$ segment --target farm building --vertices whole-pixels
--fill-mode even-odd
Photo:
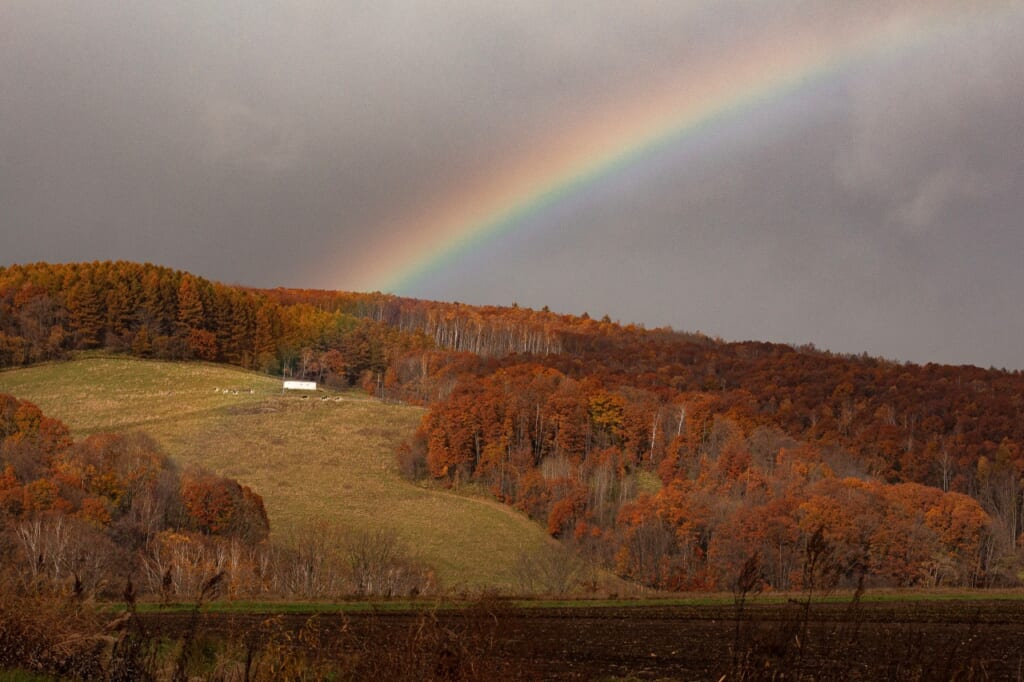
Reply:
[[[316,382],[308,381],[286,380],[283,383],[283,390],[310,391],[317,391],[317,386]]]

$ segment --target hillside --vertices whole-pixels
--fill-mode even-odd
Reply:
[[[197,462],[219,473],[232,476],[262,495],[271,521],[271,538],[282,542],[327,527],[341,534],[350,529],[381,527],[394,530],[424,562],[435,567],[444,586],[515,586],[514,566],[521,553],[551,549],[541,529],[521,515],[490,502],[417,487],[402,480],[394,469],[394,449],[413,432],[423,412],[420,408],[383,404],[354,392],[333,394],[330,400],[281,395],[280,380],[260,374],[212,364],[160,362],[126,358],[94,357],[0,372],[0,390],[34,402],[47,413],[67,423],[76,437],[103,431],[127,432],[140,429],[152,435],[171,456],[182,463]]]
[[[546,526],[547,533],[617,575],[661,589],[728,589],[748,558],[759,564],[754,574],[771,588],[790,589],[807,583],[803,569],[812,547],[825,548],[834,560],[829,580],[885,586],[1018,585],[1024,573],[1024,374],[969,366],[919,365],[757,341],[727,342],[705,336],[509,306],[481,307],[370,294],[229,286],[150,264],[110,262],[0,267],[0,367],[26,366],[95,349],[143,358],[210,361],[316,381],[342,389],[357,387],[377,397],[426,408],[411,439],[381,437],[399,451],[397,472],[440,495],[445,488],[482,490]],[[381,421],[343,429],[313,427],[300,416],[316,408],[267,405],[282,414],[234,414],[238,429],[194,428],[162,436],[183,457],[211,456],[223,439],[238,445],[251,435],[270,439],[272,460],[310,465],[308,458],[288,457],[285,432],[308,433],[323,443],[318,462],[330,462],[341,444],[363,434],[371,443]],[[227,462],[223,470],[244,477],[247,459]],[[291,483],[269,476],[262,488],[286,488]],[[255,437],[250,450],[266,453]]]

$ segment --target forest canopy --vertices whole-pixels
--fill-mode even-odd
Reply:
[[[917,365],[762,342],[728,342],[693,334],[527,309],[430,302],[387,295],[287,289],[260,290],[219,284],[166,268],[129,262],[0,267],[0,367],[64,358],[77,350],[98,348],[145,357],[215,361],[342,386],[359,386],[383,399],[426,405],[423,423],[396,456],[403,474],[445,486],[477,485],[531,515],[554,536],[622,576],[665,589],[727,588],[746,558],[758,556],[764,585],[784,590],[801,584],[800,560],[811,541],[826,541],[835,560],[837,581],[864,579],[884,585],[1016,585],[1022,566],[1024,480],[1024,377],[1019,373],[965,366]],[[205,522],[218,532],[231,526],[211,518]]]

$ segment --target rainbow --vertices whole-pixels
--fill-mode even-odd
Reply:
[[[965,17],[950,10],[935,9],[838,27],[826,36],[818,29],[801,34],[791,32],[758,45],[746,45],[743,52],[696,73],[686,72],[657,85],[646,97],[634,97],[627,106],[618,105],[582,124],[540,142],[521,158],[419,209],[397,226],[401,239],[390,239],[344,277],[346,289],[409,292],[415,283],[436,269],[464,256],[477,246],[524,223],[526,219],[621,169],[638,165],[657,151],[699,134],[723,119],[756,113],[758,107],[797,93],[857,64],[939,41],[946,33],[962,27]]]

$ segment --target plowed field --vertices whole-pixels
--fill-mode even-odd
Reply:
[[[736,679],[921,680],[977,679],[1020,680],[1024,674],[1024,602],[1015,600],[953,601],[817,604],[805,612],[801,604],[748,605],[739,619],[733,605],[544,608],[476,607],[463,610],[306,616],[298,614],[272,616],[203,614],[197,622],[198,632],[225,636],[265,650],[270,641],[315,649],[307,652],[320,660],[348,661],[348,669],[367,674],[460,679],[601,679],[618,678],[702,680]],[[184,632],[190,617],[184,614],[149,614],[144,617],[145,626],[174,637]]]

